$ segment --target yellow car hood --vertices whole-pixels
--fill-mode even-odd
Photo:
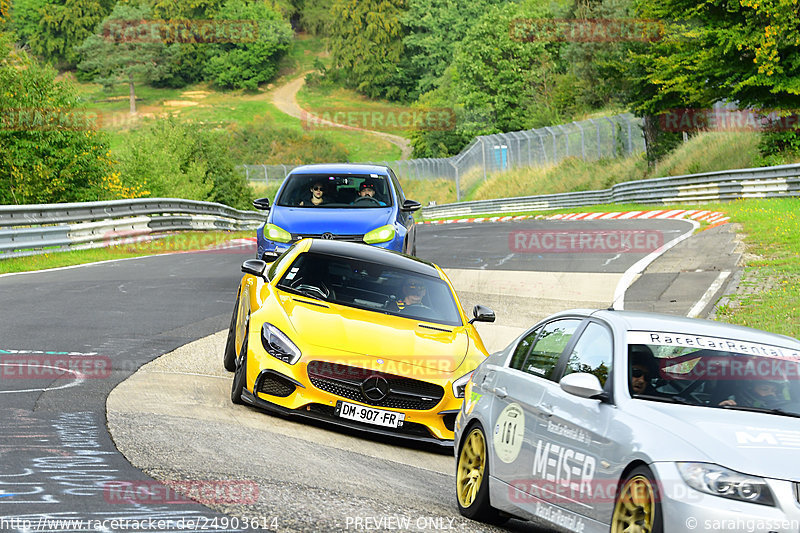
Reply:
[[[464,325],[458,327],[443,325],[332,304],[327,308],[299,301],[295,298],[287,298],[283,302],[287,317],[302,344],[309,344],[322,349],[331,349],[331,357],[346,352],[353,354],[355,361],[349,364],[357,365],[364,357],[385,360],[445,372],[454,372],[466,357],[469,341]]]

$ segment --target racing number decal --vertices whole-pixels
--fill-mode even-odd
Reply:
[[[520,452],[523,441],[525,425],[524,413],[521,407],[516,403],[512,403],[505,408],[499,416],[496,422],[493,439],[495,452],[503,463],[511,463],[516,460]]]

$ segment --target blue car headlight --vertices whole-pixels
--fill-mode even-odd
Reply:
[[[385,225],[372,230],[364,235],[363,239],[366,244],[373,244],[387,242],[393,239],[396,233],[395,229],[393,225]]]
[[[263,323],[261,333],[262,344],[267,353],[280,360],[291,365],[295,364],[302,355],[299,349],[281,330],[269,323]]]
[[[677,463],[677,467],[685,482],[691,487],[701,492],[731,499],[765,505],[774,506],[774,499],[768,486],[763,478],[740,473],[715,464],[705,463]]]
[[[286,243],[291,241],[292,237],[290,233],[282,228],[276,225],[270,223],[265,225],[263,233],[266,238],[273,241],[282,243]]]

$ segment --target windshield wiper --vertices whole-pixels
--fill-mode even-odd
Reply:
[[[778,408],[767,408],[733,405],[721,405],[720,408],[735,410],[773,414],[797,418],[800,418],[800,413],[785,410]]]

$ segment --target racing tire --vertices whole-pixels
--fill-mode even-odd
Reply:
[[[611,523],[611,533],[635,532],[644,533],[663,533],[663,522],[658,485],[650,469],[644,466],[640,466],[633,469],[622,481],[617,491]]]
[[[239,299],[238,295],[235,303],[228,332],[223,359],[223,364],[226,371],[233,372],[236,370],[236,356],[235,347],[236,325],[236,318],[238,313]]]
[[[490,524],[498,525],[506,522],[510,518],[490,505],[489,496],[489,457],[485,433],[480,423],[475,423],[468,431],[465,437],[460,444],[456,469],[456,492],[459,511],[462,515],[470,519]]]
[[[231,396],[232,403],[237,404],[243,404],[242,394],[246,386],[247,364],[247,352],[248,344],[247,335],[246,335],[242,345],[241,356],[237,364],[232,383]]]

